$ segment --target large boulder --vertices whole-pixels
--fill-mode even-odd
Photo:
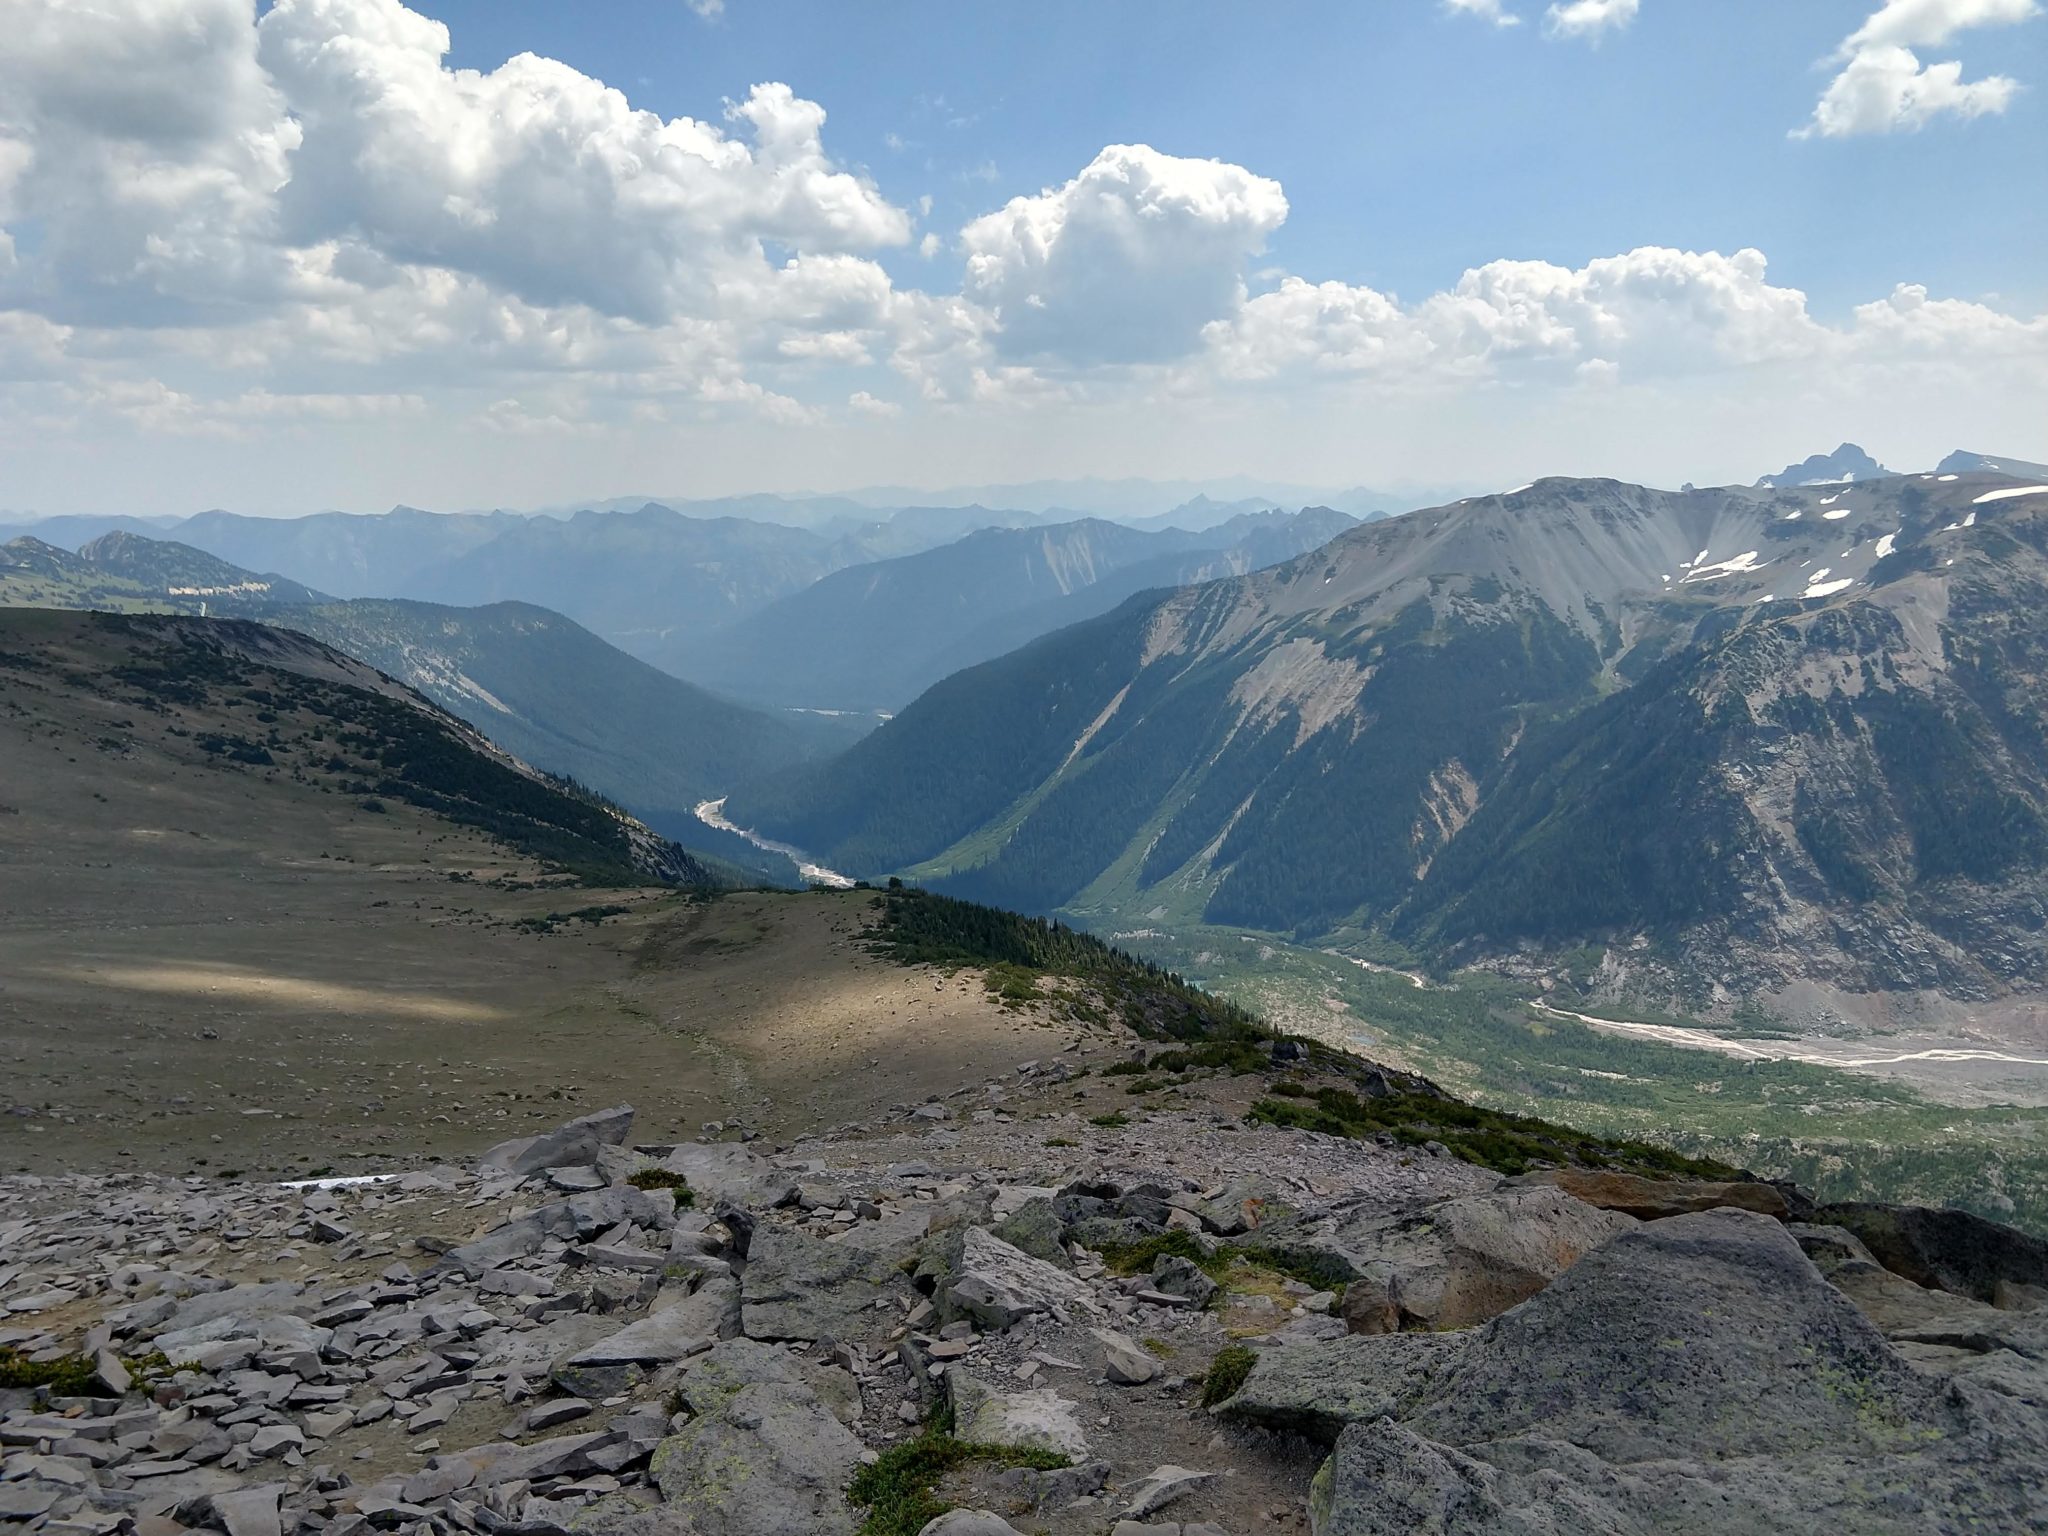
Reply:
[[[961,1231],[959,1254],[937,1288],[935,1299],[943,1321],[970,1320],[986,1331],[1001,1331],[1033,1316],[1048,1315],[1065,1324],[1098,1314],[1099,1308],[1089,1287],[1070,1273],[1007,1244],[978,1225]]]
[[[1381,1333],[1412,1329],[1458,1329],[1486,1321],[1543,1289],[1590,1251],[1637,1224],[1632,1218],[1593,1207],[1551,1187],[1506,1188],[1442,1201],[1413,1212],[1364,1221],[1342,1230],[1341,1249],[1356,1271],[1342,1302],[1345,1321],[1353,1333]]]
[[[1963,1379],[1943,1380],[1914,1369],[1813,1265],[1780,1223],[1755,1213],[1724,1209],[1645,1223],[1588,1254],[1544,1291],[1478,1330],[1417,1397],[1386,1418],[1345,1429],[1311,1499],[1317,1536],[1353,1536],[1408,1529],[1490,1536],[1582,1531],[1714,1536],[1842,1530],[1889,1536],[1949,1529],[2022,1533],[2048,1525],[2048,1421],[2038,1408]]]
[[[1549,1185],[1591,1205],[1645,1221],[1721,1208],[1744,1209],[1785,1221],[1791,1214],[1784,1192],[1770,1184],[1752,1180],[1720,1181],[1684,1178],[1657,1179],[1615,1170],[1567,1167],[1534,1171],[1510,1180],[1512,1186]]]
[[[682,1175],[704,1208],[731,1206],[750,1211],[762,1211],[791,1203],[797,1198],[798,1182],[794,1176],[775,1168],[769,1160],[745,1145],[734,1143],[677,1145],[662,1158],[661,1169]]]
[[[1349,1424],[1403,1414],[1419,1403],[1426,1389],[1465,1347],[1469,1336],[1461,1334],[1405,1333],[1355,1336],[1321,1342],[1282,1344],[1264,1348],[1237,1392],[1211,1410],[1220,1418],[1332,1444]]]
[[[815,1341],[828,1338],[862,1344],[899,1322],[915,1297],[907,1277],[891,1255],[811,1236],[779,1226],[761,1225],[753,1235],[741,1284],[742,1329],[750,1339]]]
[[[799,1382],[769,1380],[743,1386],[659,1445],[651,1460],[651,1475],[664,1496],[669,1529],[733,1536],[850,1536],[856,1526],[844,1492],[860,1463],[862,1446],[809,1387]]]
[[[540,1135],[512,1139],[488,1149],[479,1160],[479,1167],[486,1172],[524,1175],[562,1167],[588,1167],[597,1164],[601,1147],[622,1145],[630,1131],[635,1112],[631,1106],[619,1106],[579,1118]]]
[[[2000,1223],[1957,1210],[1869,1203],[1840,1203],[1817,1208],[1812,1221],[1852,1231],[1881,1265],[1922,1287],[1946,1291],[1995,1306],[2025,1307],[2048,1302],[2048,1242]]]

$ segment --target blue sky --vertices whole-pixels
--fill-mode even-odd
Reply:
[[[456,64],[487,70],[521,49],[547,53],[617,86],[663,115],[704,115],[757,80],[780,79],[828,109],[830,143],[903,203],[930,193],[938,225],[964,223],[1005,196],[1064,181],[1106,143],[1146,143],[1172,154],[1227,159],[1283,182],[1293,211],[1269,248],[1276,267],[1417,295],[1504,254],[1570,264],[1644,244],[1727,250],[1756,245],[1824,311],[1838,311],[1904,278],[1968,297],[1995,293],[2032,312],[2047,302],[2048,23],[1965,34],[1970,72],[2014,74],[2031,84],[1995,122],[1940,122],[1917,134],[1792,141],[1830,72],[1821,62],[1875,7],[1866,0],[1649,0],[1629,27],[1591,45],[1544,38],[1536,2],[1518,6],[1530,24],[1500,29],[1420,0],[1250,6],[1209,0],[1111,0],[1105,3],[847,5],[843,0],[736,1],[707,21],[676,0],[609,0],[601,8],[549,0],[444,0],[419,7],[450,23]]]
[[[643,492],[675,495],[1116,475],[1195,480],[1242,475],[1327,487],[1514,484],[1547,473],[1603,473],[1663,483],[1741,479],[1851,437],[1902,469],[1958,446],[2048,458],[2048,263],[2043,262],[2048,15],[2042,0],[1413,0],[1252,7],[1193,0],[1017,5],[724,0],[18,0],[0,84],[0,506],[65,511],[531,505]]]

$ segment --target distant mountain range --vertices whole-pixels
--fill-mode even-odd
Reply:
[[[116,532],[89,543],[75,556],[27,538],[0,545],[0,607],[42,607],[245,617],[307,635],[406,684],[532,766],[576,780],[632,809],[659,832],[779,883],[796,878],[788,861],[696,821],[693,807],[755,777],[839,748],[850,738],[843,725],[799,716],[775,717],[723,700],[623,653],[559,614],[518,602],[463,608],[375,598],[341,601],[284,579],[260,577],[182,544]]]
[[[667,670],[755,703],[855,711],[899,709],[940,679],[964,666],[992,658],[1051,631],[1105,612],[1135,592],[1240,574],[1311,550],[1354,524],[1355,519],[1326,508],[1294,513],[1243,513],[1199,531],[1143,531],[1097,519],[1016,529],[986,529],[936,549],[840,570],[697,642],[667,645],[650,653]]]
[[[2048,981],[2048,942],[2035,915],[2048,897],[2048,486],[1948,471],[1832,486],[1665,492],[1601,480],[1556,480],[1350,529],[1323,548],[1256,575],[1134,597],[1113,612],[949,677],[837,761],[737,791],[726,814],[852,874],[905,873],[961,894],[1094,922],[1210,921],[1315,938],[1349,933],[1446,962],[1605,947],[1616,976],[1752,996],[1799,977],[1848,989],[1921,988],[1976,999]]]

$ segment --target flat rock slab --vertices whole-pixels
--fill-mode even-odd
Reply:
[[[1724,1208],[1742,1209],[1784,1220],[1790,1216],[1789,1204],[1781,1190],[1759,1181],[1715,1181],[1692,1179],[1653,1179],[1620,1171],[1577,1168],[1537,1170],[1511,1179],[1511,1186],[1548,1185],[1589,1204],[1645,1221]]]
[[[1330,1445],[1348,1425],[1391,1415],[1398,1417],[1421,1401],[1424,1391],[1463,1351],[1469,1339],[1463,1334],[1405,1333],[1355,1336],[1315,1343],[1285,1344],[1259,1350],[1257,1361],[1238,1392],[1212,1410],[1217,1416],[1284,1433],[1297,1434]]]
[[[1002,1390],[957,1365],[948,1369],[946,1379],[954,1412],[956,1436],[969,1442],[1052,1451],[1080,1460],[1088,1456],[1088,1443],[1077,1405],[1051,1388]]]
[[[814,1341],[826,1337],[863,1343],[897,1324],[915,1299],[910,1283],[892,1256],[764,1224],[753,1235],[741,1284],[741,1329],[751,1339]]]

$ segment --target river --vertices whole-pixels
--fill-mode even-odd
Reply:
[[[736,825],[724,816],[722,809],[727,797],[721,797],[700,802],[694,809],[695,816],[706,825],[718,830],[736,834],[760,849],[787,857],[796,864],[802,877],[809,882],[839,888],[850,888],[855,883],[850,877],[810,860],[803,851],[793,846],[766,838],[750,830]]]

